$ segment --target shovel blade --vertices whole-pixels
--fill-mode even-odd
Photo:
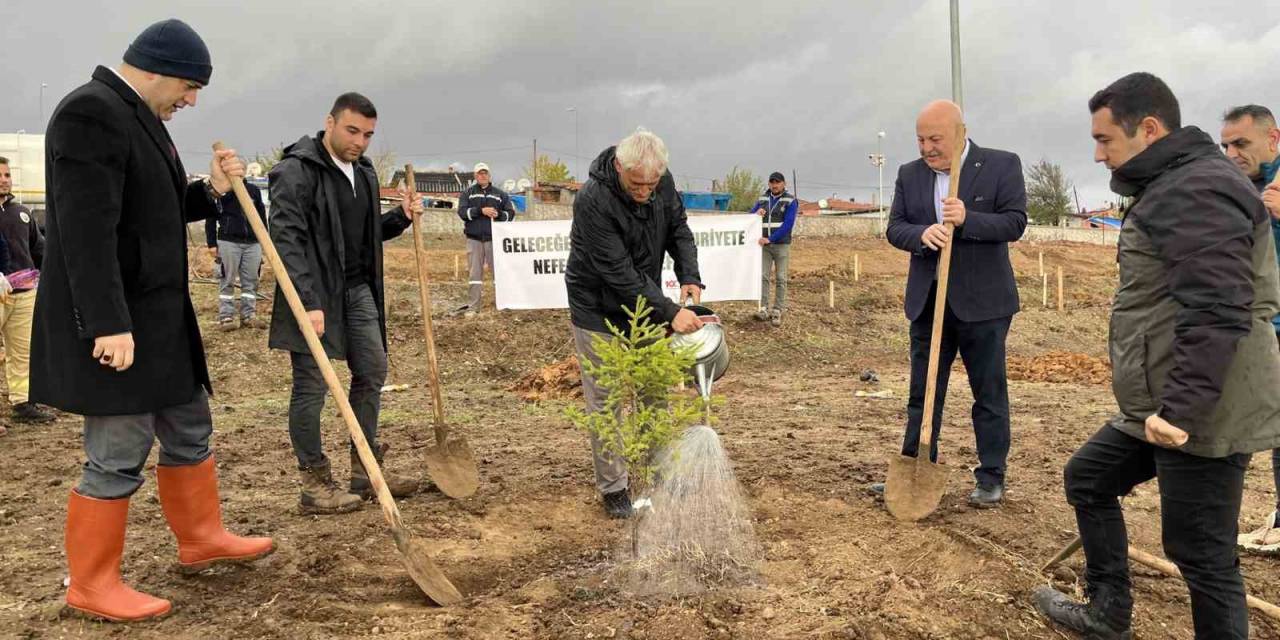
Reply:
[[[899,455],[889,459],[889,469],[885,489],[885,503],[890,513],[899,520],[916,521],[928,515],[937,509],[946,486],[946,469],[940,465],[931,462],[926,455],[919,458]]]
[[[474,494],[478,488],[479,482],[477,466],[473,452],[464,438],[447,438],[443,445],[435,445],[426,450],[426,457],[429,477],[446,496],[456,499],[466,498]]]
[[[428,554],[426,545],[417,539],[410,538],[402,550],[402,555],[406,569],[413,581],[432,601],[441,606],[448,606],[461,601],[463,596],[441,571],[436,566]]]

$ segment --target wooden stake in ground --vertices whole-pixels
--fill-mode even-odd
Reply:
[[[423,543],[415,539],[403,522],[393,497],[387,487],[378,462],[372,452],[334,369],[313,327],[298,294],[241,178],[231,178],[232,188],[274,274],[280,289],[336,403],[361,462],[367,473],[384,516],[390,526],[393,539],[411,578],[427,596],[440,605],[449,605],[462,600],[462,595],[432,562]],[[215,154],[225,148],[220,141],[213,144]]]
[[[833,280],[829,280],[829,284],[828,299],[829,308],[834,308],[835,306],[834,294],[835,286]]]
[[[460,256],[456,254],[454,256],[454,276],[455,280],[460,279]]]
[[[855,253],[854,258],[854,279],[856,283],[860,280],[860,255],[857,253]]]
[[[1042,277],[1045,276],[1044,261],[1043,251],[1039,251],[1038,255],[1039,273]]]
[[[1042,285],[1042,305],[1044,308],[1048,308],[1048,277],[1046,273],[1041,273]]]
[[[1064,280],[1063,269],[1059,266],[1057,269],[1057,311],[1060,312],[1064,311]]]

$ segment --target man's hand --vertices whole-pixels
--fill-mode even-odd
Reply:
[[[770,241],[768,237],[762,237],[758,239],[758,243],[760,246],[764,246],[770,244]]]
[[[671,325],[674,332],[684,334],[691,333],[702,327],[703,323],[692,310],[686,308],[680,310],[672,321]]]
[[[308,311],[307,314],[313,329],[318,337],[323,335],[325,331],[324,314],[323,310],[314,310],[312,311]]]
[[[682,302],[691,298],[692,298],[694,304],[700,304],[702,290],[701,286],[694,284],[686,284],[681,287],[680,298]]]
[[[424,212],[424,207],[421,199],[415,190],[407,190],[402,187],[399,192],[403,212],[415,222]]]
[[[939,251],[949,243],[951,232],[944,224],[936,224],[928,226],[921,236],[921,240],[928,248]]]
[[[121,373],[130,368],[134,361],[134,343],[131,332],[95,338],[92,356],[101,364],[112,368]]]
[[[245,174],[245,166],[243,162],[235,153],[234,149],[224,149],[215,153],[210,165],[210,183],[220,194],[227,194],[231,189],[231,177],[243,178]]]
[[[213,247],[208,247],[208,251],[210,256],[214,259],[218,259],[219,255],[218,246],[211,246]]]
[[[1181,429],[1173,425],[1159,416],[1153,414],[1145,420],[1145,436],[1150,443],[1167,448],[1179,448],[1189,440],[1189,434]]]
[[[496,219],[498,212],[495,208],[491,207],[482,207],[482,214],[492,219]]]
[[[763,217],[767,215],[767,212],[765,208],[762,207],[756,210],[759,216]]]
[[[948,222],[957,227],[962,226],[966,218],[966,211],[964,203],[959,198],[945,198],[943,202],[942,210],[944,223]]]
[[[1263,202],[1271,216],[1274,220],[1280,220],[1280,184],[1273,183],[1267,186],[1262,195]]]

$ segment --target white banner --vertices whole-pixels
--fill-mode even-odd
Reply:
[[[518,221],[493,224],[494,269],[496,305],[499,309],[568,308],[564,274],[570,248],[571,219],[550,221]],[[761,251],[757,240],[761,235],[761,221],[758,215],[689,216],[688,223],[698,247],[699,270],[705,289],[702,301],[707,302],[730,300],[758,300],[760,295]],[[666,256],[661,283],[667,296],[678,301],[679,287],[670,256]]]

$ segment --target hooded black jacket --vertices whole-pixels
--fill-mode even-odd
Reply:
[[[284,158],[269,172],[270,214],[270,235],[306,310],[324,310],[325,332],[321,340],[328,356],[338,359],[346,359],[345,328],[345,249],[339,193],[351,187],[347,179],[333,163],[323,145],[321,132],[314,138],[305,136],[284,150]],[[362,155],[355,163],[355,179],[367,181],[369,193],[373,195],[366,238],[372,239],[372,262],[371,287],[377,308],[384,345],[386,341],[382,242],[396,237],[411,225],[400,206],[378,217],[378,183],[372,163]],[[310,352],[282,292],[277,287],[269,336],[269,347],[301,353]]]
[[[637,203],[622,187],[614,164],[615,146],[604,150],[592,163],[588,181],[574,201],[570,251],[565,276],[572,324],[580,328],[601,332],[607,331],[606,320],[622,329],[630,322],[624,309],[633,309],[638,295],[643,295],[661,321],[670,323],[681,307],[665,296],[661,282],[664,254],[670,254],[674,263],[674,271],[681,286],[691,284],[702,286],[697,261],[697,249],[681,198],[670,172],[665,172],[648,203]]]

